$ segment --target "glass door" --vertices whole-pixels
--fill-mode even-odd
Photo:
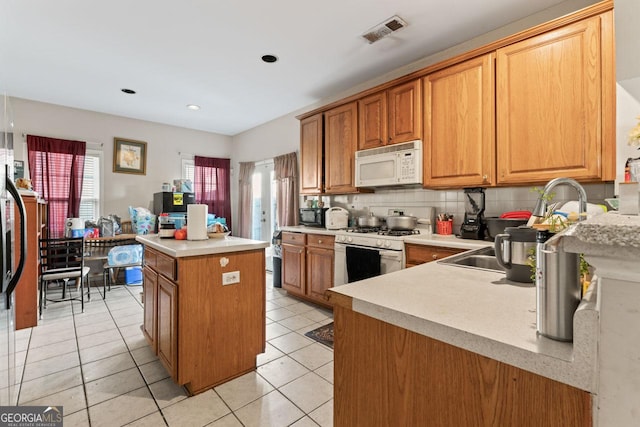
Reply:
[[[275,192],[274,169],[273,161],[257,162],[253,176],[253,183],[252,187],[253,193],[252,239],[271,242],[272,237],[276,227],[276,201]],[[266,269],[272,272],[272,249],[271,246],[266,249]]]

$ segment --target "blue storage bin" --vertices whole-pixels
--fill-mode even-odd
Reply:
[[[125,284],[131,286],[142,285],[142,269],[138,266],[133,267],[125,267]]]

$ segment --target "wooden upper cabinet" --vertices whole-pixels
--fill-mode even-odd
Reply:
[[[387,143],[388,135],[387,91],[382,91],[366,97],[358,101],[358,105],[359,117],[358,121],[359,127],[358,150],[370,149],[383,146]]]
[[[329,110],[324,113],[325,159],[325,192],[338,194],[351,193],[358,191],[354,185],[354,160],[357,143],[358,124],[357,109],[357,104],[355,101]]]
[[[423,172],[424,186],[428,188],[447,187],[486,186],[495,184],[495,124],[494,54],[490,53],[452,66],[424,77],[424,111]]]
[[[358,101],[359,127],[358,150],[380,147],[389,144],[400,143],[422,138],[421,95],[421,81],[417,79],[368,96]]]
[[[388,97],[389,103],[388,107],[389,119],[389,143],[394,144],[405,142],[417,139],[422,139],[422,117],[421,108],[422,100],[420,79],[416,80],[393,87],[388,90]]]
[[[608,50],[613,48],[611,20],[612,14],[608,12],[508,46],[497,50],[496,62],[497,100],[497,152],[498,184],[511,184],[541,182],[560,176],[566,176],[581,180],[611,180],[611,157],[615,150],[610,109],[614,108],[615,87],[607,83],[612,79],[613,59]]]
[[[323,117],[322,112],[302,120],[300,123],[301,143],[301,185],[300,193],[305,194],[320,194],[323,190]]]

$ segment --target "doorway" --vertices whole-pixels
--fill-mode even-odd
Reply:
[[[272,160],[256,162],[252,181],[253,203],[252,228],[251,239],[271,242],[272,237],[276,227],[276,203],[274,173],[274,164]],[[270,245],[265,251],[266,257],[266,270],[271,272],[273,268],[272,249]]]

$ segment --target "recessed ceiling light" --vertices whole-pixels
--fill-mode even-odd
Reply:
[[[137,91],[130,89],[125,88],[121,89],[121,91],[127,94],[135,94],[136,92]]]
[[[200,106],[193,104],[189,104],[185,107],[187,107],[187,109],[191,110],[196,111],[200,109]]]
[[[273,63],[277,61],[278,61],[278,59],[275,55],[267,54],[268,55],[263,55],[261,59],[265,62],[268,63]]]

